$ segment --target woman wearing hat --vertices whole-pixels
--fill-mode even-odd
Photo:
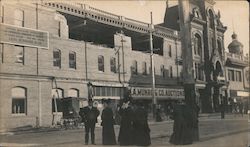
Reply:
[[[134,144],[133,139],[133,133],[134,135],[133,126],[133,111],[130,105],[130,103],[129,99],[125,99],[124,101],[123,99],[123,103],[120,109],[119,108],[119,113],[121,117],[120,131],[119,132],[118,141],[120,145],[132,145]]]
[[[102,123],[101,124],[103,128],[102,135],[102,139],[103,145],[115,145],[116,143],[114,128],[115,121],[114,120],[113,116],[113,112],[111,108],[109,107],[110,101],[110,99],[106,100],[107,99],[103,99],[103,104],[104,108],[102,112],[101,119],[102,119]]]

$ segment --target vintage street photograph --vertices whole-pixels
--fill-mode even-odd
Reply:
[[[103,147],[138,146],[167,147],[250,147],[250,132],[249,45],[249,3],[245,0],[0,0],[0,147]]]

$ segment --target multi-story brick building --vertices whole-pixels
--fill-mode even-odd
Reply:
[[[29,125],[48,126],[52,124],[54,109],[54,98],[71,97],[87,98],[91,96],[95,101],[104,98],[113,98],[115,105],[121,99],[130,96],[135,100],[141,99],[149,107],[152,101],[151,80],[151,62],[149,38],[150,24],[109,13],[86,5],[53,2],[29,3],[1,1],[0,12],[1,21],[0,26],[0,59],[0,129]],[[192,64],[190,70],[195,81],[196,90],[198,94],[197,101],[204,112],[211,111],[218,108],[219,100],[219,92],[228,90],[223,80],[224,76],[218,76],[224,68],[224,43],[223,34],[226,29],[222,24],[218,16],[213,10],[214,3],[207,1],[190,1],[191,6],[190,10],[192,31],[191,57]],[[181,27],[178,23],[178,5],[167,9],[163,24],[154,25],[153,36],[154,53],[155,71],[155,93],[158,103],[164,106],[175,100],[184,99],[184,90],[182,86],[183,73],[182,66],[182,49],[183,45],[180,33]],[[213,88],[217,83],[217,93],[213,96]],[[216,67],[206,71],[207,65]],[[206,57],[211,54],[215,54],[216,56]],[[206,16],[206,12],[211,15]]]

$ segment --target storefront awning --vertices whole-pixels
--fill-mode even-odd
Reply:
[[[101,82],[95,81],[90,83],[94,86],[98,86],[111,87],[126,87],[129,85],[125,83],[123,84],[116,82],[117,83],[111,82]]]

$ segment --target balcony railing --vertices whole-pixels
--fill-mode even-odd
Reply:
[[[250,59],[246,56],[236,54],[230,53],[226,53],[226,58],[230,58],[240,60],[246,62],[250,61],[248,60]]]

